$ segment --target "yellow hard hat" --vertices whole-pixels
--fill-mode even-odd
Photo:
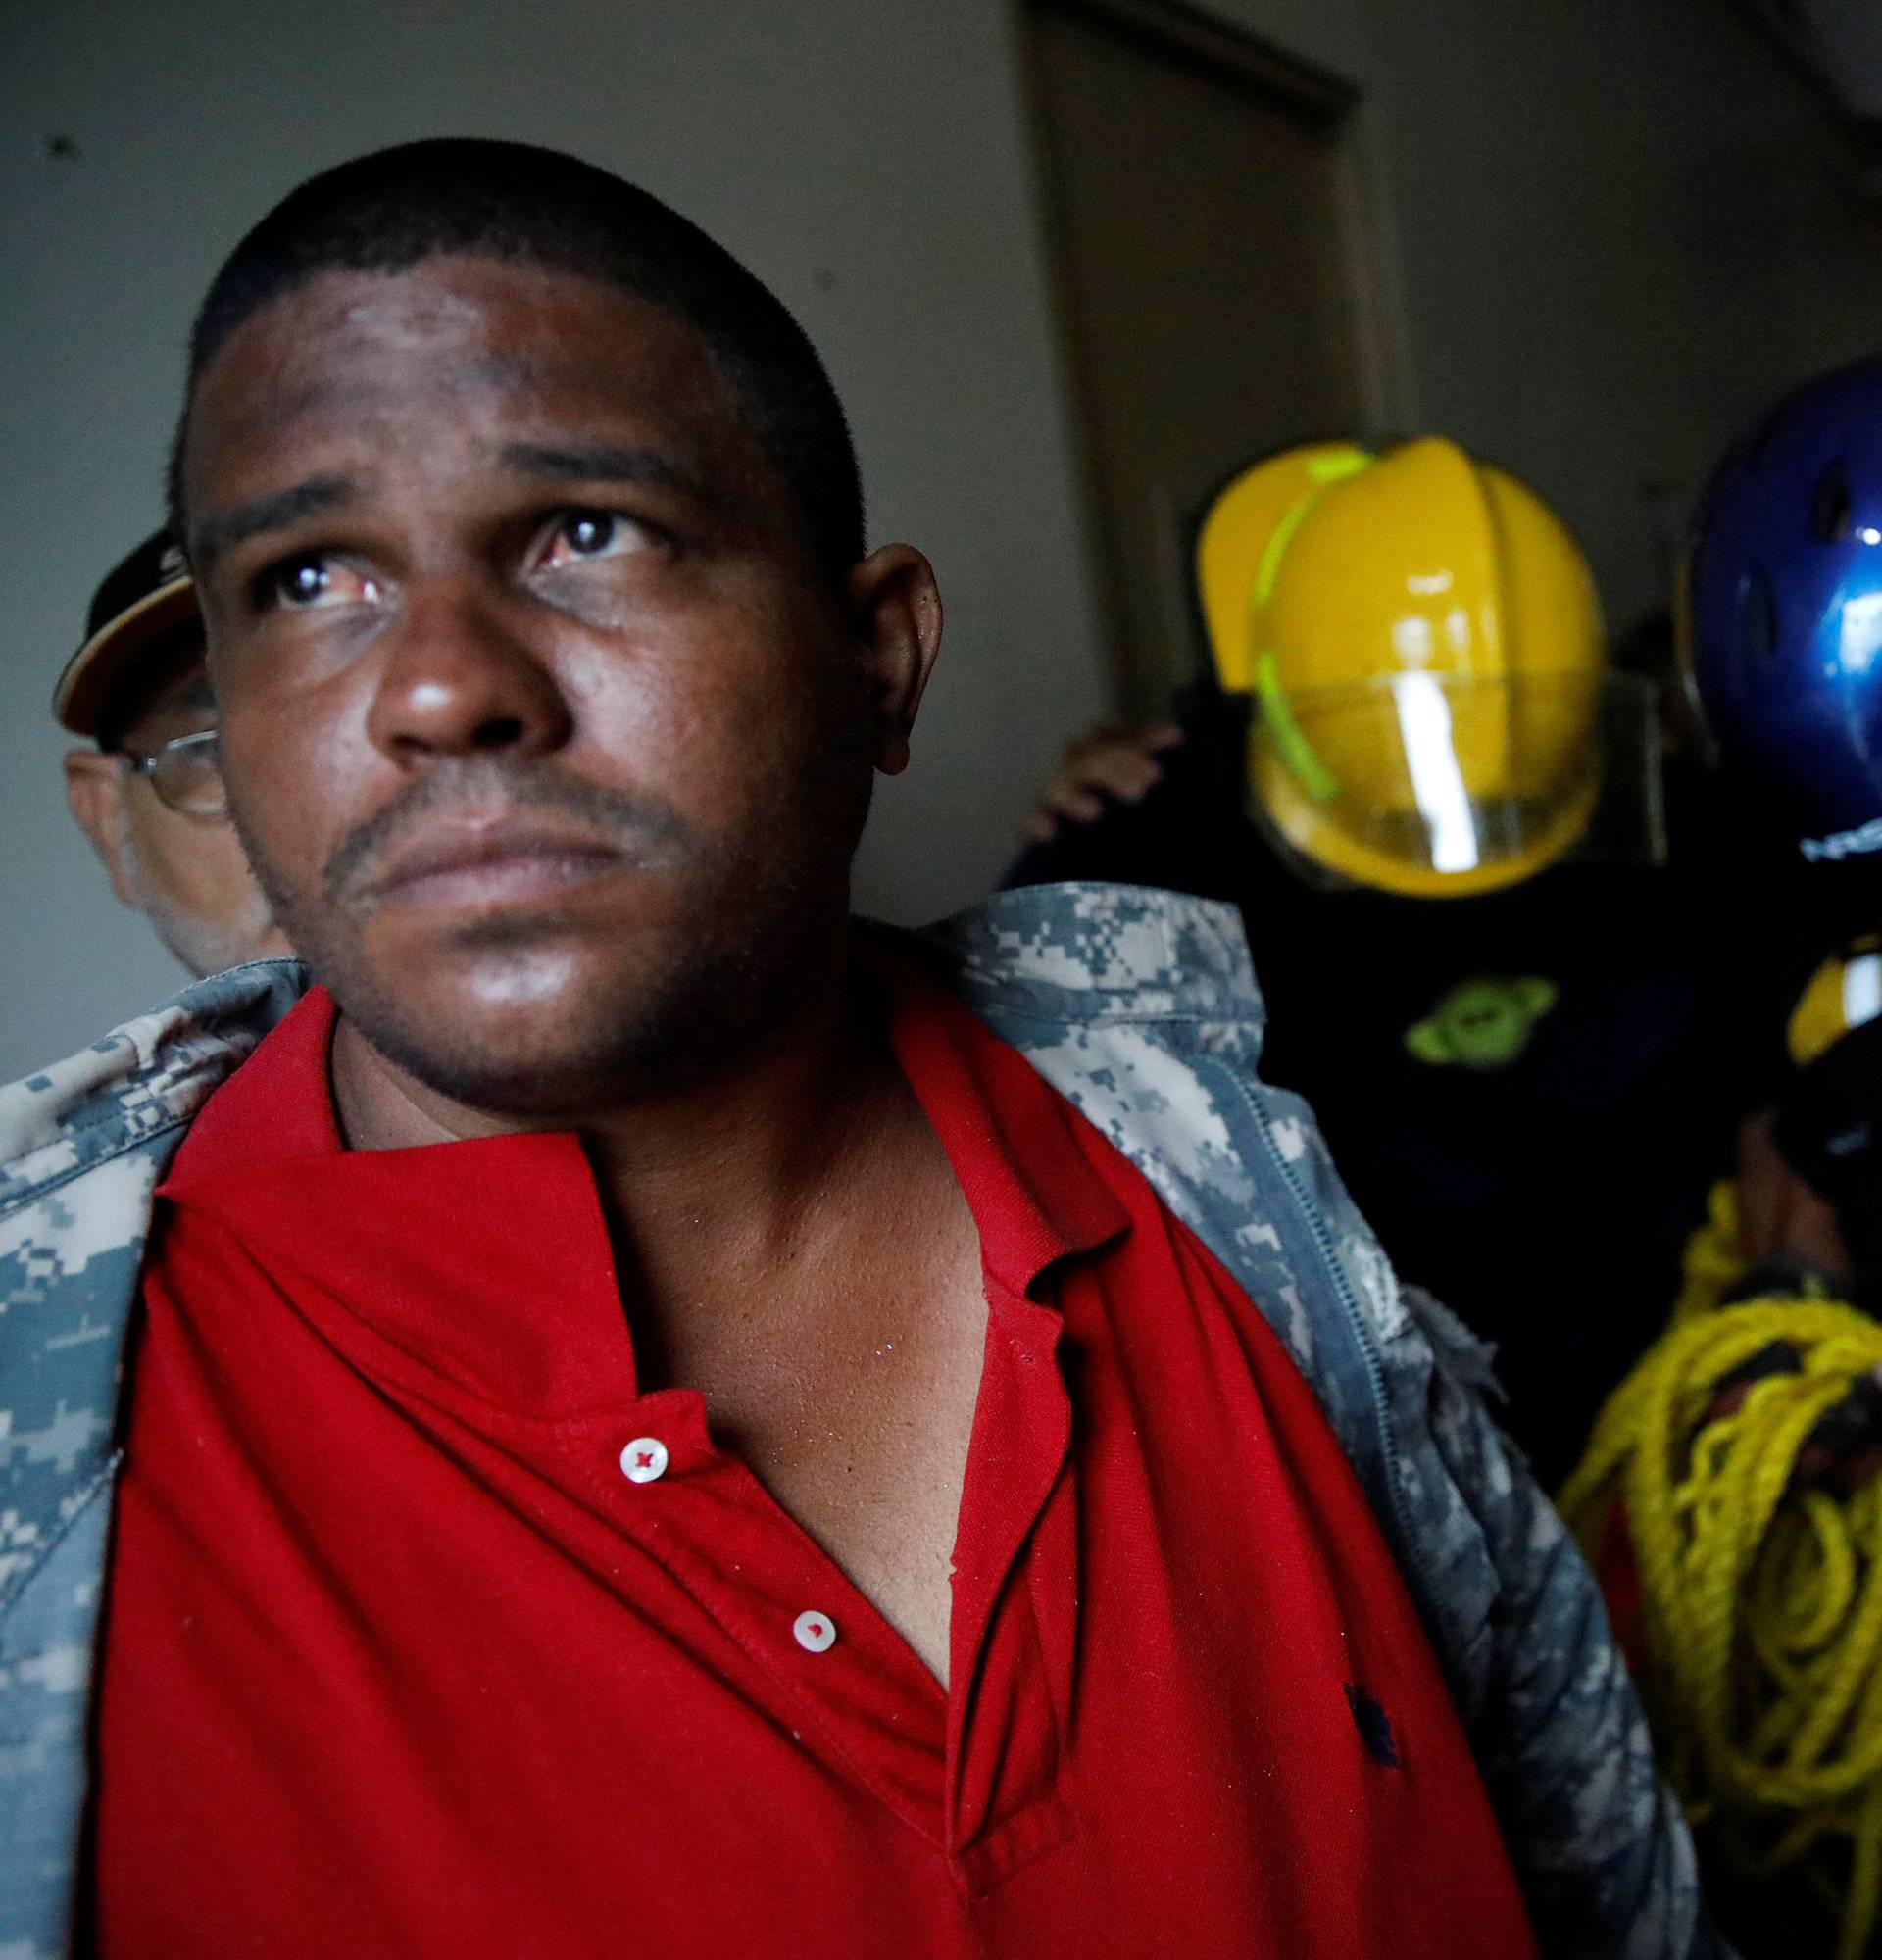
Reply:
[[[1793,1063],[1801,1069],[1811,1065],[1848,1034],[1882,1016],[1882,936],[1866,935],[1852,942],[1843,952],[1822,963],[1812,975],[1795,1006],[1787,1030],[1787,1044]]]
[[[1424,438],[1376,454],[1344,442],[1296,448],[1247,469],[1213,504],[1197,544],[1201,601],[1217,674],[1225,689],[1254,695],[1249,786],[1254,810],[1306,859],[1342,878],[1408,896],[1466,896],[1514,883],[1559,858],[1587,829],[1602,786],[1602,705],[1609,674],[1596,594],[1586,563],[1562,522],[1524,485],[1443,439]]]

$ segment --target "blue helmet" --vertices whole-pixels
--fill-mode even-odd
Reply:
[[[1705,492],[1695,516],[1679,606],[1682,642],[1706,719],[1723,765],[1758,782],[1808,858],[1829,860],[1882,851],[1882,360],[1868,360],[1812,381],[1789,396],[1724,457]]]

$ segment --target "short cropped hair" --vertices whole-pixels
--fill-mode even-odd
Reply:
[[[204,369],[239,326],[262,308],[329,270],[400,273],[439,254],[460,253],[603,280],[679,314],[697,328],[732,388],[752,431],[794,494],[819,564],[837,582],[864,554],[863,496],[855,451],[841,405],[810,339],[776,296],[716,241],[651,194],[574,157],[533,146],[478,139],[437,139],[397,146],[333,168],[295,189],[245,236],[217,273],[191,334],[185,402],[171,455],[169,493],[173,529],[185,538],[181,463],[191,402]]]

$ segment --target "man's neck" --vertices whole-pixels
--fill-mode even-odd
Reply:
[[[913,1104],[856,974],[846,932],[796,987],[766,1028],[716,1047],[723,1060],[693,1079],[598,1107],[526,1117],[469,1106],[433,1091],[372,1047],[359,1026],[342,1015],[335,1028],[331,1065],[336,1113],[350,1149],[384,1150],[543,1130],[574,1130],[587,1151],[619,1250],[632,1261],[637,1290],[671,1308],[718,1268],[758,1276],[786,1264],[878,1121]]]
[[[640,1394],[675,1386],[699,1392],[718,1446],[737,1453],[788,1513],[849,1573],[944,1686],[949,1677],[952,1552],[985,1344],[987,1309],[978,1228],[941,1141],[894,1059],[870,979],[852,971],[847,933],[826,966],[794,961],[798,1003],[746,1042],[709,1080],[557,1123],[581,1134],[610,1225]],[[334,1089],[343,1126],[356,1147],[376,1148],[548,1126],[466,1111],[450,1122],[341,1020],[333,1047]],[[551,1274],[559,1248],[542,1248]]]

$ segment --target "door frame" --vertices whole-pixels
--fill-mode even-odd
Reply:
[[[1378,443],[1409,431],[1416,421],[1403,305],[1390,233],[1374,117],[1360,86],[1182,0],[1010,0],[1009,21],[1032,177],[1031,194],[1051,306],[1056,360],[1078,477],[1075,500],[1114,704],[1128,711],[1153,715],[1166,708],[1125,645],[1121,601],[1102,513],[1092,407],[1086,397],[1086,368],[1066,286],[1067,250],[1060,215],[1048,110],[1035,54],[1032,19],[1048,12],[1086,20],[1165,59],[1172,58],[1316,122],[1335,142],[1335,175],[1341,211],[1347,294],[1367,426],[1350,433]],[[1188,623],[1199,635],[1200,618],[1186,565],[1191,537],[1165,541],[1164,555],[1180,561],[1181,599]],[[1194,524],[1201,513],[1182,513],[1177,528]]]

